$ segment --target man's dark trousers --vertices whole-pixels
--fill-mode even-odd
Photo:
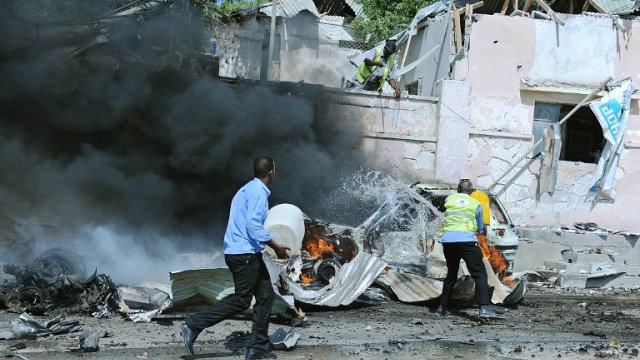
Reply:
[[[476,242],[453,242],[451,243],[442,243],[448,271],[444,281],[442,295],[440,304],[446,308],[451,300],[453,289],[457,279],[460,261],[462,258],[465,262],[468,270],[475,283],[475,296],[477,301],[480,306],[489,304],[489,290],[486,269],[482,260],[483,256],[481,250]]]
[[[253,308],[252,336],[248,347],[252,347],[267,351],[272,350],[268,335],[269,320],[275,296],[268,271],[262,257],[262,253],[255,254],[225,255],[225,261],[233,275],[235,293],[227,296],[218,302],[198,312],[191,315],[185,319],[187,326],[193,331],[197,333],[249,308],[254,295],[257,301]]]

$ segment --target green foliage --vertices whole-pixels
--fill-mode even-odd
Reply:
[[[250,9],[272,1],[268,0],[194,0],[194,5],[199,8],[200,8],[202,16],[206,19],[219,18],[227,18],[235,11]]]
[[[395,34],[408,26],[418,10],[434,3],[439,0],[407,0],[403,1],[391,0],[358,0],[363,6],[367,19],[359,18],[353,21],[352,26],[355,32],[356,37],[359,41],[367,43],[371,45],[379,42]]]

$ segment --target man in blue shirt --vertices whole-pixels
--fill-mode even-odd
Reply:
[[[437,317],[449,315],[447,308],[452,296],[454,286],[457,280],[460,260],[463,259],[475,283],[475,297],[480,307],[479,312],[479,318],[505,319],[503,315],[497,313],[489,307],[489,289],[486,270],[483,261],[482,251],[478,246],[476,232],[486,235],[486,230],[483,220],[483,211],[481,203],[469,195],[474,191],[472,181],[463,178],[459,183],[457,189],[458,193],[450,195],[445,199],[445,215],[444,232],[440,239],[447,265],[448,271],[444,281],[440,304],[436,312]]]
[[[194,355],[193,344],[201,331],[249,308],[253,297],[257,299],[253,308],[253,319],[252,334],[245,357],[245,359],[277,359],[276,354],[272,352],[272,347],[268,335],[269,320],[275,296],[268,271],[262,257],[262,251],[266,245],[270,246],[279,258],[286,258],[289,247],[276,243],[263,225],[267,215],[270,191],[267,186],[272,182],[275,175],[275,163],[270,157],[260,157],[254,160],[254,179],[249,182],[236,193],[232,201],[228,224],[224,238],[223,248],[226,263],[233,275],[235,293],[227,296],[218,302],[202,310],[187,317],[180,327],[186,349],[189,355]]]

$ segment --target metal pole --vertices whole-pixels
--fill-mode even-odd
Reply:
[[[598,87],[593,89],[590,94],[589,94],[567,114],[562,120],[557,123],[557,127],[561,125],[568,120],[568,118],[572,115],[581,107],[591,99],[598,92],[612,80],[612,77],[608,77],[606,80],[601,83]],[[544,138],[541,138],[526,151],[523,155],[513,162],[510,168],[506,171],[491,184],[486,190],[490,190],[503,178],[512,170],[516,167],[519,162],[521,161],[528,155],[540,144],[544,141]]]
[[[275,37],[275,30],[277,14],[277,0],[273,0],[272,7],[272,13],[270,33],[269,49],[268,58],[267,79],[273,81],[274,77],[273,74],[273,68],[272,64],[273,60],[273,56]]]

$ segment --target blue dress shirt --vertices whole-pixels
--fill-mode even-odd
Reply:
[[[272,239],[271,235],[264,227],[264,222],[266,218],[268,210],[268,198],[270,194],[270,190],[261,180],[254,178],[240,189],[235,195],[231,204],[229,219],[224,238],[223,248],[224,254],[230,255],[243,254],[253,254],[264,250],[266,243]]]

